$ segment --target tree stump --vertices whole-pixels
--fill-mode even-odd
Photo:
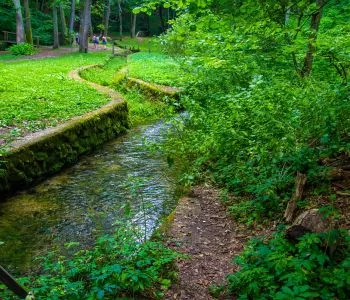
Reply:
[[[287,223],[289,223],[292,221],[293,217],[296,207],[296,202],[300,199],[301,199],[303,193],[303,189],[305,185],[307,179],[306,174],[300,173],[302,172],[297,172],[296,182],[295,187],[295,191],[291,199],[288,204],[284,214],[284,217]]]

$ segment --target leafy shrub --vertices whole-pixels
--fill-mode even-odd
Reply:
[[[347,232],[333,230],[329,233],[319,234],[305,234],[297,244],[289,243],[280,232],[267,243],[258,239],[251,241],[236,261],[242,267],[239,271],[228,276],[228,292],[237,296],[240,299],[347,299],[350,292],[350,238]],[[331,254],[331,245],[337,244],[336,252]]]
[[[2,41],[0,41],[0,51],[4,51],[6,48],[6,43]]]
[[[34,46],[30,44],[26,43],[22,43],[20,44],[14,45],[9,48],[10,53],[14,55],[32,55],[36,53],[37,52]]]
[[[182,180],[191,184],[206,177],[240,197],[230,208],[234,215],[250,223],[274,217],[282,212],[292,192],[297,171],[306,173],[309,185],[327,181],[325,169],[321,162],[327,157],[334,157],[350,150],[349,135],[350,124],[348,116],[350,109],[349,88],[329,63],[319,56],[315,57],[313,72],[308,78],[299,78],[293,66],[290,45],[286,45],[285,34],[274,22],[261,24],[262,17],[269,19],[267,15],[257,17],[255,25],[250,22],[256,14],[264,13],[249,1],[242,1],[242,10],[208,9],[203,13],[187,13],[180,16],[174,23],[168,34],[164,36],[163,41],[169,54],[179,52],[185,55],[181,65],[184,71],[188,72],[186,89],[189,93],[183,104],[189,115],[188,123],[179,125],[173,133],[165,150],[171,160],[178,159],[183,171]],[[322,28],[322,40],[329,43],[329,32]],[[305,40],[301,38],[298,45],[305,45]],[[347,56],[347,63],[342,64],[345,73],[348,60]],[[342,32],[337,31],[337,36],[342,37]],[[342,53],[342,60],[346,60]]]
[[[32,280],[27,278],[21,281],[30,285],[29,288],[34,292],[36,299],[114,299],[122,297],[142,295],[148,299],[162,297],[164,292],[176,277],[176,273],[173,269],[174,262],[179,255],[175,252],[163,246],[160,242],[150,241],[139,243],[135,238],[135,232],[124,227],[118,229],[114,235],[106,235],[99,238],[91,249],[75,251],[71,256],[58,256],[52,253],[44,258],[43,264],[44,274]],[[0,298],[10,295],[5,291],[1,292],[0,285]],[[77,243],[71,243],[66,246],[71,249]]]

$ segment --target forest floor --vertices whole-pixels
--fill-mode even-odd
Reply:
[[[271,235],[273,230],[264,228],[260,230],[247,228],[246,226],[235,222],[232,217],[227,214],[226,208],[220,200],[219,191],[213,188],[204,186],[200,186],[193,189],[190,195],[181,199],[174,213],[174,218],[168,231],[167,245],[173,249],[187,255],[189,259],[182,260],[177,263],[179,274],[179,280],[177,284],[173,285],[167,293],[166,299],[215,299],[210,295],[208,287],[212,285],[224,284],[226,275],[237,271],[237,266],[232,263],[232,259],[243,250],[243,246],[251,237],[261,235]]]

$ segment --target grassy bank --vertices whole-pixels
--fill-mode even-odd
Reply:
[[[54,126],[63,121],[95,109],[107,103],[109,100],[106,96],[99,93],[94,89],[83,84],[78,83],[67,77],[67,72],[84,65],[102,63],[108,58],[108,54],[104,53],[95,53],[83,54],[75,53],[59,57],[39,60],[12,62],[13,63],[0,63],[0,121],[0,135],[1,143],[0,148],[2,152],[6,150],[6,145],[16,138],[47,127]]]

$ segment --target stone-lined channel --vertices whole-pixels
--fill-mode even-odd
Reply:
[[[113,232],[114,222],[125,219],[125,203],[129,202],[134,213],[134,221],[143,226],[144,222],[141,201],[145,202],[148,209],[147,216],[147,230],[148,234],[154,229],[161,215],[169,212],[176,203],[174,179],[165,160],[160,153],[148,150],[147,143],[161,143],[169,126],[162,121],[154,124],[142,126],[129,131],[126,135],[110,142],[94,153],[81,159],[76,165],[45,181],[31,189],[18,193],[0,205],[0,264],[14,273],[30,271],[36,268],[33,258],[55,248],[60,247],[66,242],[74,241],[83,244],[90,244],[97,235]]]

